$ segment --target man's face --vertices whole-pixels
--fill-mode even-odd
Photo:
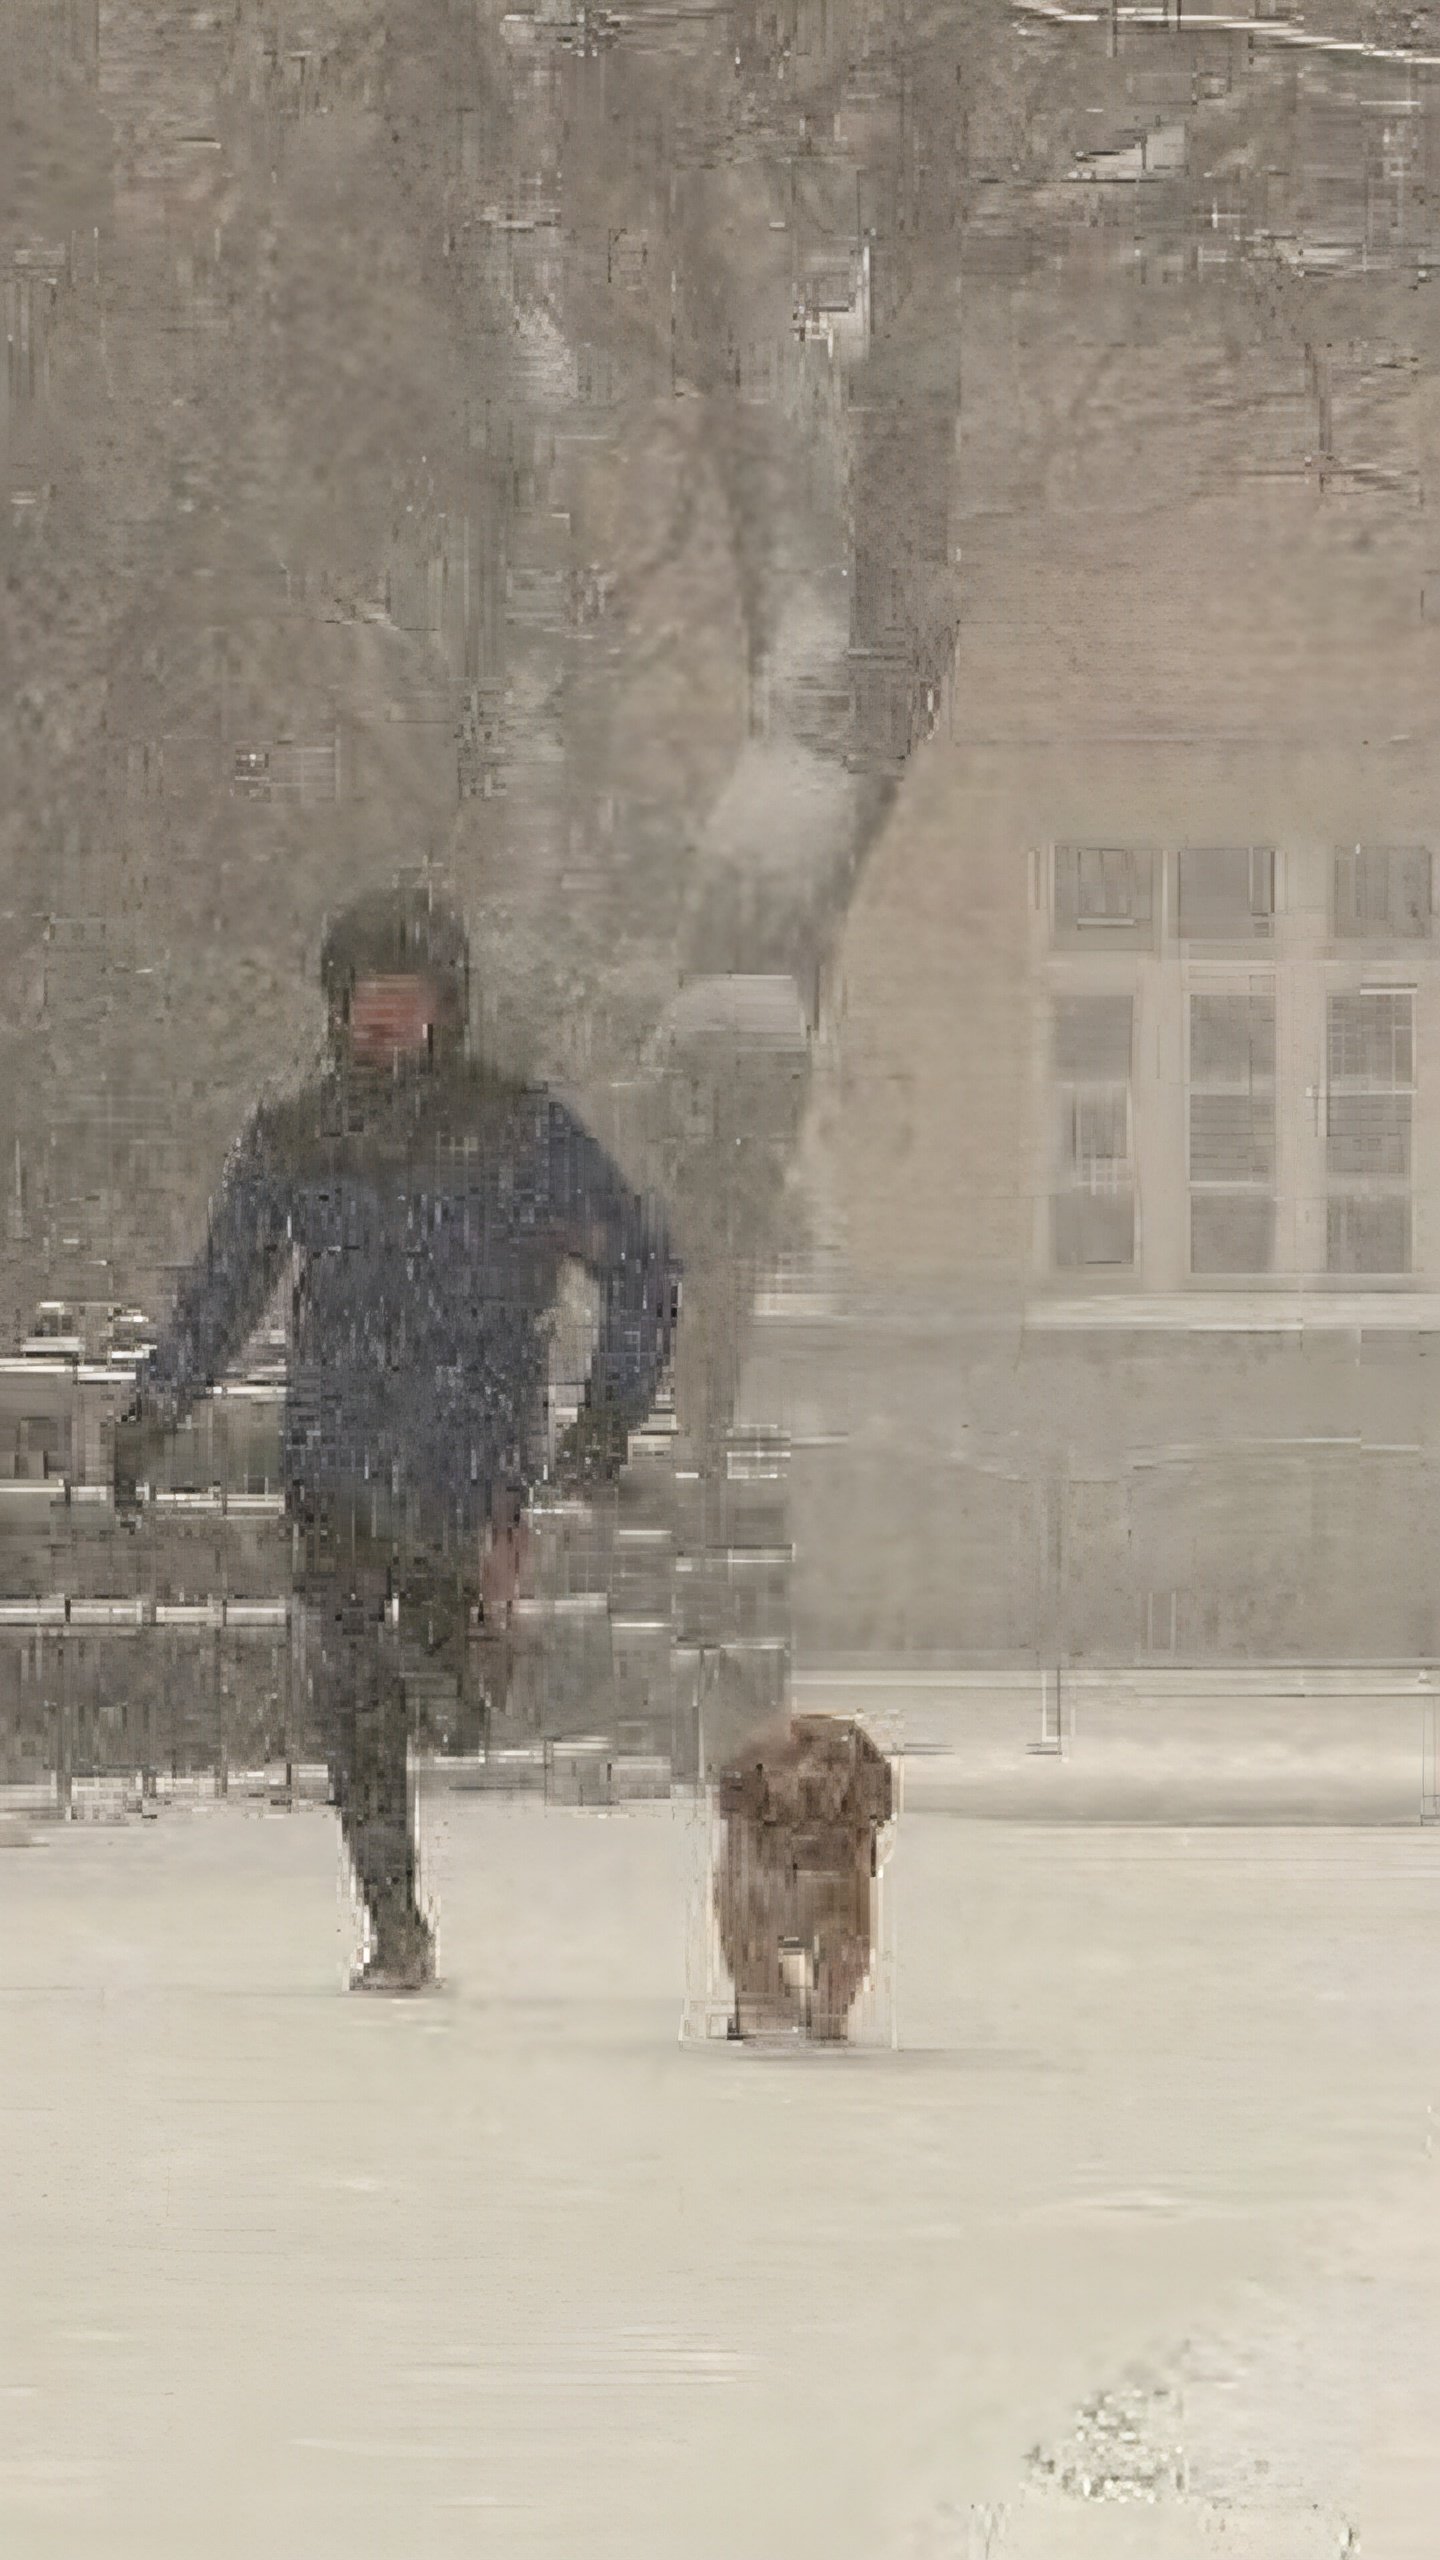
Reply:
[[[388,1065],[426,1053],[432,1031],[442,1018],[443,1004],[439,990],[421,974],[367,976],[357,981],[351,994],[348,1023],[348,1040],[355,1058],[367,1064]]]

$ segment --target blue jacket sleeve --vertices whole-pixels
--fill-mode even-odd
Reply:
[[[671,1351],[678,1314],[681,1267],[658,1209],[635,1193],[603,1147],[561,1105],[553,1105],[549,1116],[548,1202],[561,1250],[583,1264],[601,1289],[600,1331],[586,1395],[589,1402],[605,1401],[629,1430],[639,1429],[647,1419]]]
[[[178,1289],[175,1306],[141,1382],[136,1408],[145,1419],[174,1428],[213,1386],[258,1323],[276,1281],[290,1231],[289,1189],[276,1162],[264,1113],[258,1113],[232,1152],[212,1207],[206,1244]]]

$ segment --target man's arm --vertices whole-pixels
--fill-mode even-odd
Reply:
[[[231,1155],[212,1207],[206,1243],[179,1288],[173,1311],[141,1380],[128,1420],[143,1425],[149,1434],[175,1429],[211,1388],[258,1322],[274,1286],[289,1233],[289,1191],[274,1157],[266,1114],[258,1112]]]
[[[562,1253],[584,1265],[601,1290],[600,1328],[581,1415],[565,1457],[583,1473],[611,1476],[624,1464],[628,1435],[647,1420],[672,1346],[678,1314],[681,1268],[658,1210],[633,1190],[602,1146],[561,1105],[552,1106],[549,1121],[548,1204]]]

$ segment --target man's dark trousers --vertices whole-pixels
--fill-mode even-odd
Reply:
[[[341,1536],[306,1538],[296,1590],[302,1602],[316,1717],[344,1839],[378,1949],[385,1955],[406,1952],[426,1925],[419,1903],[414,1790],[409,1767],[410,1720],[404,1678],[405,1658],[423,1655],[458,1678],[463,1741],[476,1748],[484,1733],[484,1703],[502,1706],[504,1644],[486,1642],[487,1630],[476,1624],[480,1578],[438,1558],[352,1535]]]

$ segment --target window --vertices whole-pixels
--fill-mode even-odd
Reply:
[[[1190,1227],[1190,1267],[1195,1277],[1232,1277],[1263,1274],[1272,1268],[1275,1245],[1275,1204],[1273,1196],[1197,1191],[1191,1194]]]
[[[582,342],[576,353],[576,386],[580,405],[608,409],[614,406],[621,394],[621,384],[617,361],[612,350],[598,344]]]
[[[856,732],[862,751],[882,763],[904,762],[914,740],[914,706],[910,671],[895,664],[883,651],[861,653],[851,652],[851,703]]]
[[[44,1481],[63,1476],[68,1465],[70,1453],[68,1426],[57,1416],[19,1417],[12,1425],[13,1434],[10,1471],[15,1480]]]
[[[1431,1247],[1419,1205],[1424,1158],[1418,1123],[1418,990],[1440,936],[1431,922],[1435,855],[1401,837],[1355,846],[1288,844],[1249,843],[1243,815],[1230,845],[1196,802],[1189,842],[1159,823],[1149,844],[1054,840],[1035,849],[1029,887],[1033,930],[1048,949],[1042,1144],[1046,1210],[1033,1227],[1036,1259],[1051,1275],[1135,1271],[1148,1289],[1205,1292],[1313,1285],[1321,1274],[1340,1290],[1392,1291],[1431,1267]]]
[[[1411,1264],[1411,1147],[1414,1092],[1413,990],[1384,988],[1331,994],[1328,1011],[1326,1115],[1327,1269],[1333,1274],[1376,1276],[1407,1273]]]
[[[1090,1189],[1113,1187],[1113,1177],[1125,1175],[1130,1161],[1130,1100],[1127,1088],[1069,1091],[1063,1100],[1062,1153],[1067,1164],[1077,1171]]]
[[[1150,851],[1073,845],[1056,847],[1054,862],[1055,931],[1064,940],[1147,942],[1153,932],[1155,913],[1155,855]]]
[[[1132,1269],[1135,1261],[1136,1237],[1133,1195],[1108,1197],[1077,1192],[1057,1195],[1052,1204],[1054,1256],[1057,1269],[1070,1270],[1090,1268]]]
[[[1387,988],[1333,994],[1329,1004],[1328,1071],[1331,1088],[1344,1085],[1388,1092],[1413,1089],[1413,991]]]
[[[1327,1117],[1327,1173],[1331,1180],[1366,1179],[1375,1176],[1408,1183],[1410,1175],[1411,1095],[1341,1091],[1331,1092]]]
[[[1192,992],[1189,1017],[1188,1174],[1190,1197],[1190,1268],[1196,1276],[1236,1276],[1269,1271],[1274,1257],[1276,1160],[1275,1018],[1274,983],[1259,978],[1245,987]]]
[[[236,791],[253,800],[278,801],[308,805],[334,800],[338,795],[338,765],[337,740],[333,737],[320,743],[303,745],[293,740],[282,740],[267,748],[254,747],[235,750],[233,776]]]
[[[164,796],[165,782],[165,762],[163,742],[157,739],[132,741],[126,747],[126,785],[131,798],[143,800],[156,800]]]
[[[1411,1212],[1409,1198],[1367,1198],[1357,1195],[1332,1194],[1327,1203],[1327,1269],[1333,1275],[1372,1276],[1399,1275],[1409,1270],[1411,1258]]]
[[[1177,923],[1181,939],[1246,940],[1271,936],[1275,909],[1275,865],[1273,849],[1257,847],[1243,848],[1186,848],[1177,857]]]
[[[610,234],[608,253],[608,276],[611,283],[628,289],[643,285],[649,260],[649,243],[644,230],[622,230]]]
[[[54,282],[21,268],[17,259],[17,269],[7,289],[7,329],[8,385],[13,405],[33,401],[44,389],[47,372],[46,355],[47,319],[55,304]]]
[[[1411,939],[1429,937],[1431,930],[1432,900],[1432,865],[1429,850],[1413,847],[1352,848],[1335,853],[1333,891],[1333,921],[1336,938]]]
[[[277,743],[270,753],[270,778],[275,798],[307,804],[333,801],[337,796],[338,771],[336,741],[333,737],[315,744],[303,744],[287,740]]]
[[[1133,998],[1083,995],[1057,1001],[1054,1018],[1054,1184],[1052,1196],[1052,1249],[1056,1268],[1132,1268],[1135,1258],[1136,1234],[1132,1107]]]

